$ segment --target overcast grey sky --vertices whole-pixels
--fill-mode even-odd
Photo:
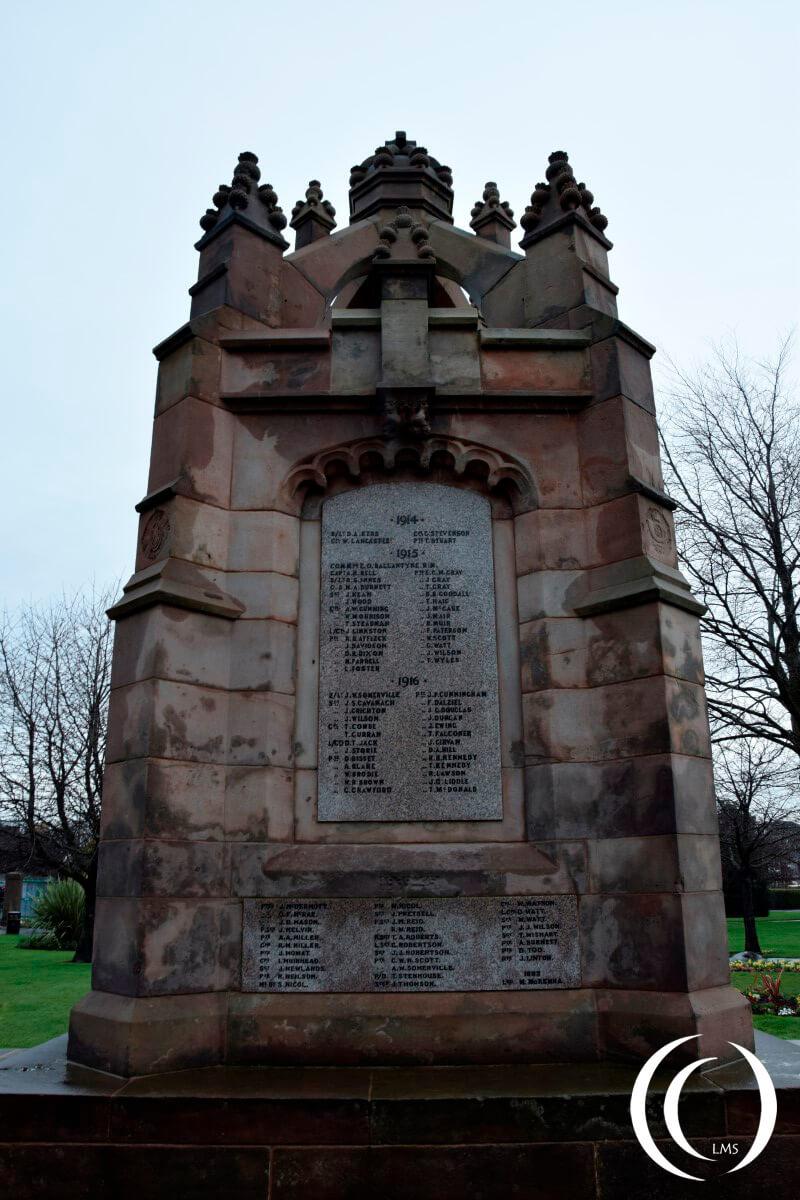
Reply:
[[[0,70],[6,128],[2,158],[4,364],[0,607],[126,576],[133,569],[135,504],[145,492],[156,366],[149,350],[188,318],[187,289],[196,278],[197,223],[219,182],[229,182],[238,151],[255,150],[287,213],[314,176],[346,222],[348,169],[400,128],[453,168],[457,223],[464,226],[486,179],[493,179],[519,216],[553,149],[563,149],[607,216],[622,318],[685,367],[706,357],[710,343],[736,331],[744,348],[764,355],[798,318],[797,11],[796,0],[676,0],[660,5],[622,0],[547,5],[524,2],[413,5],[306,3],[279,7],[247,0],[115,3],[45,0],[5,8]]]

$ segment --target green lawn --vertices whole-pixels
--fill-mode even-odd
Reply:
[[[783,910],[764,918],[757,918],[756,923],[761,947],[765,957],[787,958],[800,957],[800,910]],[[728,930],[729,952],[735,953],[744,950],[744,935],[743,920],[739,918],[729,918],[727,922]]]
[[[24,950],[18,949],[18,936],[0,936],[0,1047],[28,1048],[66,1032],[70,1008],[90,987],[91,965],[71,963],[73,952]]]

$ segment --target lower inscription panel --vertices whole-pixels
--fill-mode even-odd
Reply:
[[[575,896],[517,896],[509,897],[459,897],[399,899],[277,899],[244,901],[242,990],[253,992],[409,992],[527,990],[576,987],[580,985],[577,903]]]

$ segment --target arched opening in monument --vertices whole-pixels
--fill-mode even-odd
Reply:
[[[346,309],[379,309],[381,301],[381,282],[377,272],[371,271],[369,273],[342,283],[337,292],[329,302],[330,307],[337,310]],[[471,302],[465,290],[454,280],[441,275],[436,275],[432,282],[429,298],[429,307],[440,308],[462,308],[471,307]]]

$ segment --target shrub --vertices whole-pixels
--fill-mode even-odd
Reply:
[[[761,978],[763,990],[769,1002],[775,1004],[779,1003],[782,998],[780,988],[783,971],[782,968],[778,973],[774,975],[764,971],[761,974]],[[758,976],[756,973],[755,980],[755,985],[758,986]]]
[[[28,936],[21,937],[18,943],[18,948],[22,949],[45,950],[56,950],[60,948],[56,939],[48,932],[41,931],[32,933]]]
[[[82,887],[72,879],[51,880],[44,892],[35,900],[33,907],[33,935],[25,941],[26,948],[70,950],[75,950],[81,932],[84,914],[85,895]]]
[[[800,888],[787,888],[783,889],[770,889],[770,907],[773,909],[800,909]]]

